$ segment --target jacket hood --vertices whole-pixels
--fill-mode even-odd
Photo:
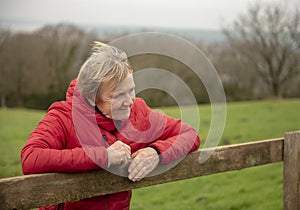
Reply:
[[[76,124],[80,125],[81,127],[85,124],[91,126],[90,122],[96,123],[98,125],[102,128],[109,131],[112,130],[116,129],[115,122],[111,119],[107,118],[93,107],[92,105],[88,104],[84,98],[80,95],[79,87],[77,84],[77,78],[71,81],[66,93],[66,102],[71,105],[72,109],[72,113],[73,121]],[[77,122],[78,119],[81,122]]]
[[[74,92],[77,82],[77,78],[73,80],[70,82],[70,83],[66,93],[66,101],[71,103]]]

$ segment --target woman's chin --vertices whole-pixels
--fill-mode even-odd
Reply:
[[[128,110],[121,110],[117,111],[114,115],[113,113],[112,119],[117,120],[122,120],[120,121],[126,120],[128,119],[130,115],[130,111]]]

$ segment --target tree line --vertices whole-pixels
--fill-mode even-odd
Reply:
[[[298,8],[289,8],[281,2],[272,4],[264,3],[256,3],[249,6],[247,12],[238,17],[234,22],[223,27],[223,31],[226,36],[226,41],[211,43],[201,42],[195,43],[208,57],[212,62],[221,78],[228,101],[249,100],[269,98],[294,97],[300,97],[300,13]],[[90,47],[94,40],[105,42],[112,41],[94,33],[86,31],[74,25],[60,23],[56,25],[48,25],[30,33],[12,33],[8,28],[0,28],[0,98],[2,107],[23,107],[45,109],[54,101],[65,99],[65,93],[70,81],[75,78],[82,64],[89,55]],[[185,65],[174,59],[165,56],[149,54],[131,57],[130,62],[134,70],[157,67],[171,71],[179,76],[190,87],[199,103],[208,103],[209,99],[201,81]],[[175,101],[167,94],[161,91],[153,90],[148,90],[141,93],[151,106],[161,106],[174,105]],[[114,37],[122,36],[115,33]]]
[[[37,108],[47,108],[52,101],[64,99],[64,95],[67,87],[72,78],[76,76],[81,65],[88,54],[89,46],[93,40],[98,39],[94,34],[88,33],[73,25],[58,24],[53,26],[46,26],[32,33],[18,33],[12,34],[8,29],[1,29],[0,59],[1,73],[0,84],[1,106],[8,106],[28,107]]]

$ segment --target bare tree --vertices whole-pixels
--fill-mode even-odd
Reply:
[[[290,8],[283,2],[262,3],[257,2],[249,7],[246,14],[242,15],[232,24],[224,29],[224,32],[231,46],[236,52],[241,61],[246,65],[251,65],[251,68],[257,72],[262,80],[266,83],[270,90],[273,97],[281,97],[284,85],[285,85],[294,77],[299,75],[300,71],[299,35],[300,31],[300,17],[299,10]]]
[[[11,34],[9,30],[0,28],[0,86],[1,106],[28,106],[38,108],[46,108],[52,101],[61,99],[65,96],[65,92],[69,82],[76,76],[82,64],[88,55],[90,49],[90,45],[94,40],[98,40],[97,36],[93,33],[88,33],[73,25],[60,24],[52,26],[46,26],[32,33],[19,33]]]
[[[8,40],[1,53],[0,64],[1,62],[1,73],[2,71],[1,80],[1,91],[5,98],[6,97],[14,98],[15,104],[17,106],[23,106],[23,99],[26,95],[33,94],[37,94],[46,93],[48,86],[47,80],[49,77],[49,73],[47,76],[47,66],[44,65],[46,62],[45,58],[38,42],[35,37],[29,34],[20,34],[13,34]]]
[[[77,27],[72,25],[62,24],[51,26],[46,26],[36,32],[44,44],[44,50],[48,60],[48,65],[52,72],[52,93],[60,95],[63,97],[69,82],[73,79],[78,72],[80,65],[82,64],[88,53],[89,46],[92,41],[96,39],[94,36],[85,32]]]
[[[214,65],[222,81],[223,85],[226,95],[227,100],[229,101],[244,100],[255,99],[263,97],[266,93],[265,89],[266,89],[265,85],[262,85],[257,75],[252,70],[249,65],[245,65],[246,61],[241,58],[236,52],[235,50],[231,48],[230,44],[226,42],[221,42],[219,43],[212,43],[207,46],[205,50],[206,54],[210,59]]]
[[[7,87],[7,82],[5,76],[6,75],[7,75],[6,69],[3,68],[4,60],[4,59],[1,59],[2,57],[3,58],[4,50],[9,38],[11,35],[10,31],[6,28],[0,28],[0,69],[0,74],[2,75],[0,78],[0,91],[1,103],[1,107],[6,107],[6,98],[8,94]]]

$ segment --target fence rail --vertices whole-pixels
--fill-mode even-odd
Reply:
[[[8,178],[0,179],[0,209],[27,209],[64,202],[80,200],[86,198],[154,185],[206,175],[236,170],[283,161],[284,163],[284,209],[300,209],[300,194],[299,190],[300,184],[300,132],[294,132],[286,133],[284,138],[279,138],[234,145],[216,147],[213,153],[208,160],[200,164],[199,157],[201,153],[211,152],[207,149],[203,149],[190,154],[174,167],[161,174],[145,178],[142,181],[133,183],[126,178],[112,174],[104,170],[95,171],[83,173],[53,173],[21,176]]]

